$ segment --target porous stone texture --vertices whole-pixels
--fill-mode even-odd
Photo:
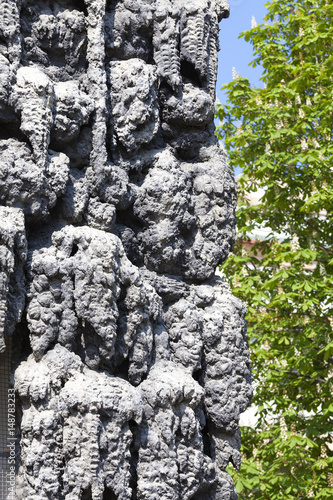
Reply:
[[[0,273],[0,352],[4,352],[5,348],[5,334],[10,335],[14,332],[16,323],[20,321],[25,303],[25,276],[23,270],[23,266],[27,258],[27,244],[25,230],[24,216],[22,210],[15,208],[0,206],[0,260],[1,264]]]
[[[238,497],[226,468],[229,463],[240,468],[239,416],[251,402],[251,385],[244,305],[232,295],[226,283],[215,275],[216,267],[226,259],[234,244],[236,191],[234,178],[214,135],[214,110],[219,22],[230,14],[226,0],[1,0],[0,11],[0,352],[6,348],[5,336],[14,335],[13,381],[17,396],[17,499],[38,500],[177,500],[233,500]]]

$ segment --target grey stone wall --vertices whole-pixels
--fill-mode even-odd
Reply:
[[[172,500],[176,499],[229,500],[237,498],[231,479],[225,470],[228,463],[240,467],[238,419],[251,400],[250,376],[244,305],[232,295],[227,285],[215,275],[215,269],[231,252],[235,236],[235,181],[214,135],[213,116],[217,62],[219,21],[229,14],[226,0],[0,0],[0,247],[1,263],[0,314],[0,349],[4,351],[6,335],[14,335],[14,378],[18,412],[17,498],[29,500],[62,499]]]

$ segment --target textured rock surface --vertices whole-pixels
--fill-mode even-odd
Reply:
[[[0,352],[5,351],[5,334],[10,335],[14,332],[16,323],[21,319],[25,301],[25,278],[23,270],[23,266],[27,257],[27,246],[23,212],[19,209],[0,206],[0,260],[1,264],[0,275]]]
[[[232,296],[228,287],[214,272],[232,249],[235,236],[235,181],[214,136],[213,118],[218,45],[218,22],[229,13],[226,0],[1,0],[0,11],[0,350],[4,351],[6,335],[15,335],[13,378],[18,399],[17,498],[32,500],[137,500],[231,500],[237,498],[231,479],[225,471],[229,462],[240,467],[238,417],[252,400],[244,305]]]

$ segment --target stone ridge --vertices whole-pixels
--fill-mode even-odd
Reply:
[[[234,247],[236,191],[234,178],[214,135],[214,110],[219,21],[229,15],[227,0],[2,0],[0,4],[0,352],[6,348],[5,336],[14,335],[13,378],[18,401],[17,500],[57,500],[232,500],[238,497],[226,468],[229,462],[240,468],[239,416],[250,403],[252,395],[244,305],[232,295],[228,286],[214,272]]]

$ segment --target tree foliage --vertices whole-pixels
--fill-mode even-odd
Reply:
[[[216,106],[216,116],[222,121],[216,135],[224,141],[231,166],[244,169],[238,184],[238,239],[234,251],[222,267],[235,295],[248,302],[248,326],[255,390],[254,402],[258,408],[258,421],[255,428],[242,427],[242,450],[243,464],[240,472],[231,471],[241,498],[255,498],[268,500],[309,499],[333,499],[333,454],[328,445],[332,443],[333,375],[333,162],[333,5],[331,0],[271,0],[266,5],[268,11],[265,24],[258,25],[240,35],[253,45],[254,57],[253,66],[260,64],[263,69],[263,88],[253,88],[247,79],[236,75],[233,81],[223,87],[228,96],[228,104]],[[251,195],[262,188],[262,196],[257,204],[251,203]],[[266,228],[265,239],[255,236]]]

